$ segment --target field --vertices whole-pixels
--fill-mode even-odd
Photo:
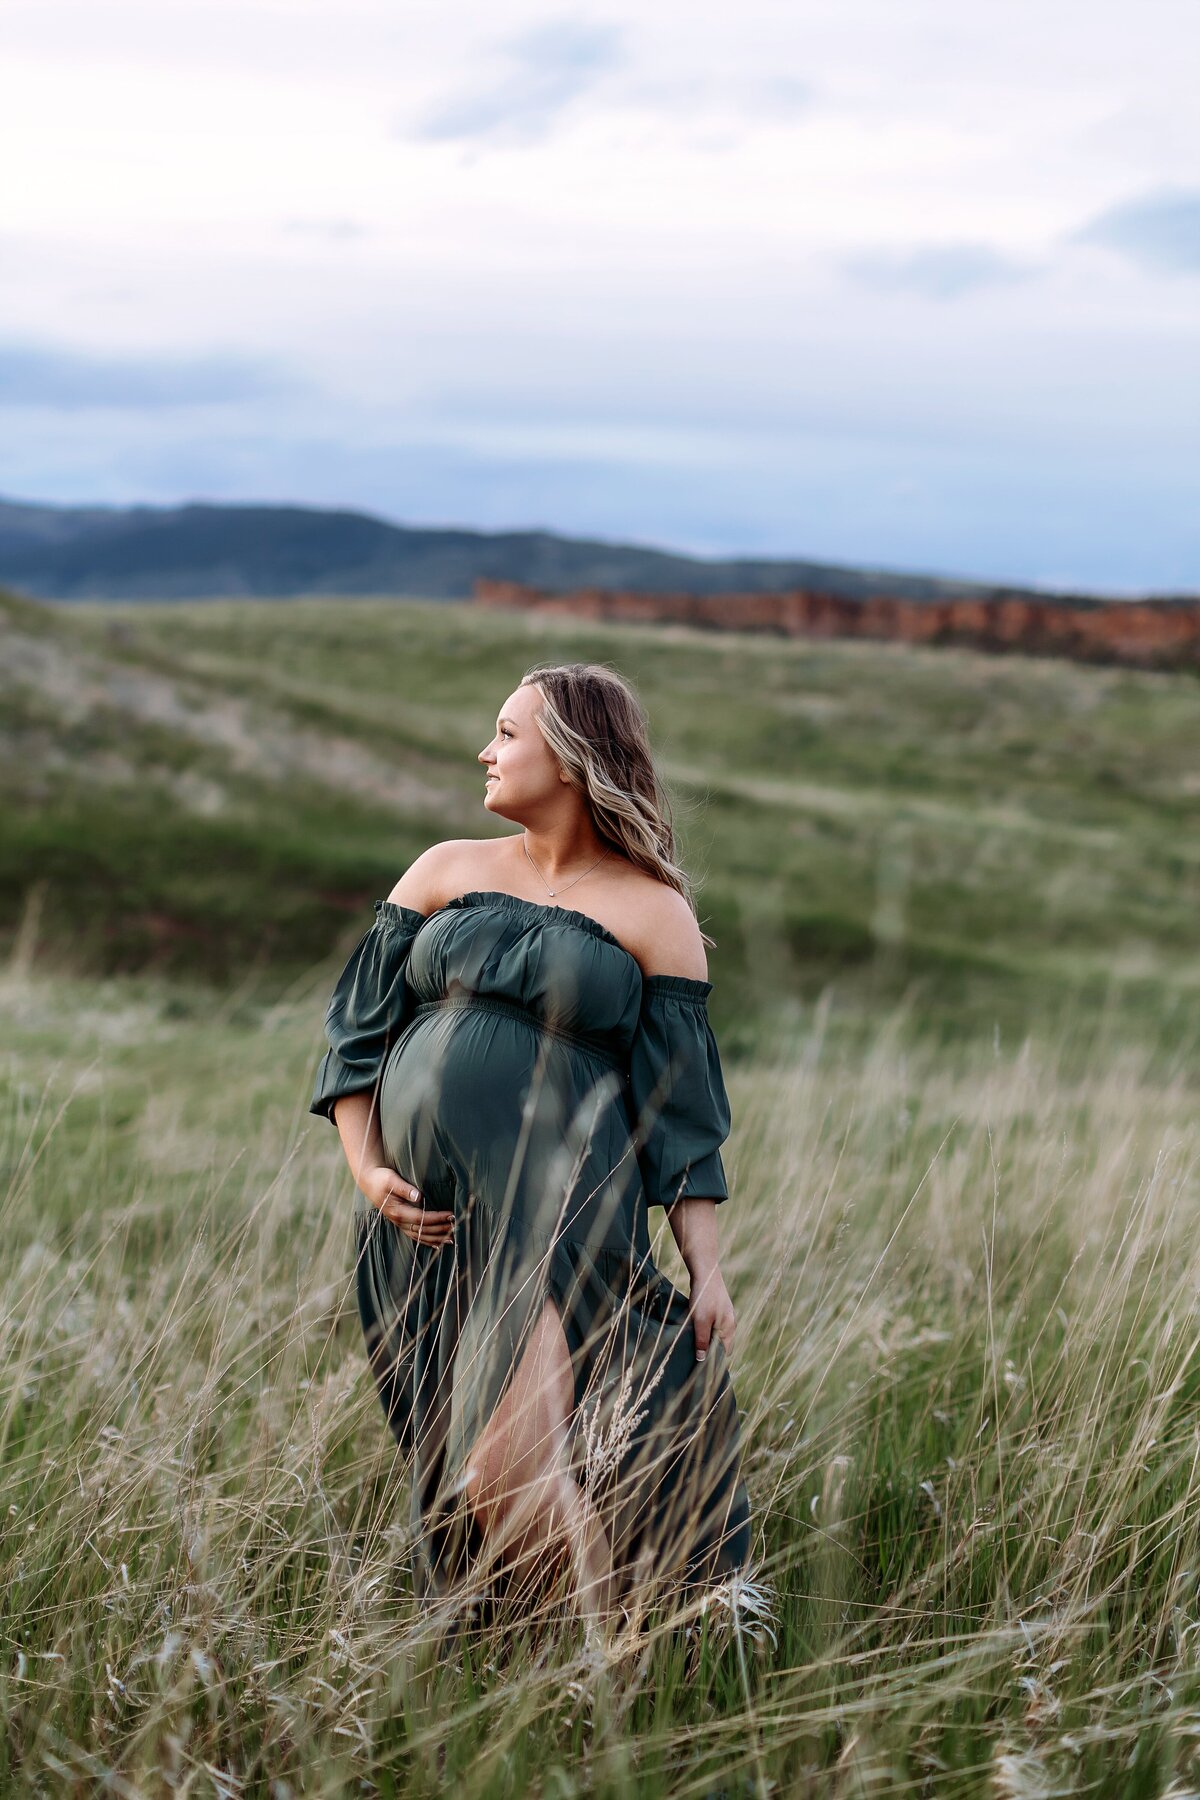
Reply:
[[[1194,678],[948,651],[581,625],[412,600],[45,607],[0,596],[0,1019],[2,1373],[0,1792],[54,1794],[605,1796],[1189,1794],[1200,1791],[1200,691]],[[546,658],[608,661],[643,694],[709,935],[712,1008],[734,1109],[722,1258],[740,1321],[734,1367],[757,1535],[754,1584],[609,1669],[596,1666],[564,1608],[447,1645],[410,1597],[407,1492],[365,1363],[351,1281],[350,1178],[333,1130],[306,1112],[326,996],[346,953],[409,860],[436,837],[490,834],[475,757],[524,668]],[[686,1288],[664,1226],[660,1262]]]

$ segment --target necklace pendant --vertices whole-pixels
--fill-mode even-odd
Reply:
[[[555,896],[556,890],[548,889],[548,893],[553,897]]]

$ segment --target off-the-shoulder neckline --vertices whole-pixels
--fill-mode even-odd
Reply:
[[[572,908],[555,906],[527,899],[504,890],[470,890],[454,897],[429,914],[390,900],[378,900],[373,904],[377,917],[386,918],[393,914],[401,921],[405,915],[423,922],[441,912],[495,902],[507,907],[550,914],[599,938],[613,946],[635,966],[644,988],[659,994],[706,999],[713,986],[711,981],[664,973],[645,975],[635,957],[606,926],[592,916]]]

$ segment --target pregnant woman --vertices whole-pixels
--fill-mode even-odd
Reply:
[[[601,665],[534,666],[504,702],[485,750],[485,808],[521,828],[500,838],[438,842],[411,864],[350,956],[329,1003],[311,1110],[334,1122],[356,1183],[357,1295],[367,1348],[388,1421],[410,1470],[421,1591],[446,1595],[486,1579],[510,1595],[554,1575],[565,1555],[573,1602],[589,1627],[611,1632],[633,1600],[664,1584],[691,1591],[743,1568],[749,1557],[749,1506],[740,1473],[739,1418],[727,1367],[736,1321],[718,1262],[716,1204],[728,1196],[720,1149],[731,1125],[728,1100],[707,1009],[707,960],[637,697],[620,677]],[[686,1297],[654,1266],[647,1208],[663,1205],[690,1278]]]

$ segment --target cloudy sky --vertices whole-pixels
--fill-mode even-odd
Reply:
[[[1200,589],[1200,20],[1193,0],[1141,0],[1136,9],[1062,0],[739,0],[608,0],[573,6],[444,0],[4,0],[0,10],[0,496],[57,501],[287,500],[357,506],[403,522],[548,529],[713,553],[767,554],[1121,592]]]

